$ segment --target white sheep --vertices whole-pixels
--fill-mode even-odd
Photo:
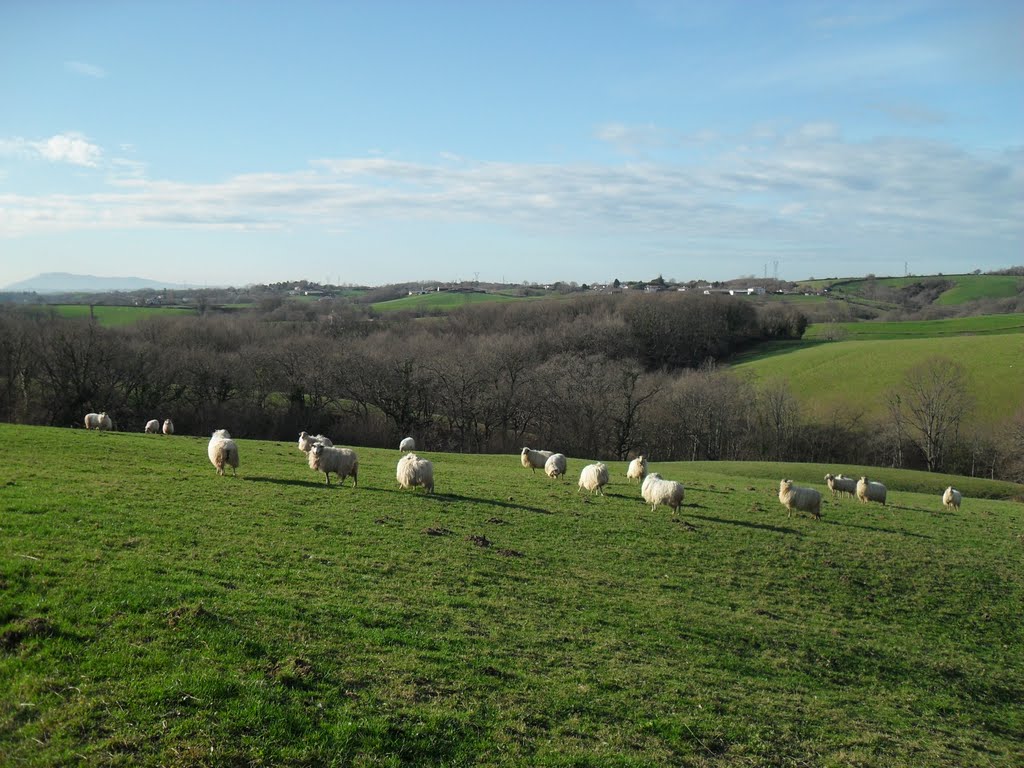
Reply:
[[[664,480],[659,473],[651,473],[646,475],[641,487],[641,494],[644,500],[652,506],[653,513],[658,505],[664,505],[671,508],[675,517],[683,501],[685,493],[683,484],[676,481]]]
[[[784,479],[780,481],[779,498],[780,503],[787,508],[790,518],[794,509],[810,513],[816,519],[821,519],[821,493],[815,489],[795,486],[792,480]]]
[[[581,472],[578,484],[578,492],[584,489],[589,490],[592,496],[595,490],[601,495],[603,495],[603,487],[609,483],[609,473],[606,465],[602,463],[594,463],[584,467]]]
[[[844,494],[848,495],[852,497],[856,492],[857,481],[855,479],[846,477],[842,474],[836,475],[830,473],[825,475],[825,480],[834,498],[838,495],[842,496]]]
[[[416,447],[414,438],[410,436],[402,439],[400,443],[399,450],[403,452],[410,452],[414,451]]]
[[[159,421],[155,419],[151,419],[146,423],[145,427],[144,432],[148,434],[158,434],[160,429],[160,425]]]
[[[544,468],[547,460],[554,453],[550,451],[539,450],[533,450],[527,447],[523,447],[521,454],[521,463],[524,468],[530,468],[535,472],[537,468]]]
[[[88,413],[84,418],[84,427],[89,430],[94,429],[102,431],[110,431],[113,427],[112,421],[105,411],[100,413]]]
[[[407,453],[397,462],[396,479],[402,489],[407,489],[417,486],[423,486],[428,494],[434,492],[434,476],[432,463],[426,459],[422,459],[411,453]]]
[[[328,438],[320,434],[313,436],[309,435],[306,431],[302,431],[298,439],[298,449],[303,452],[309,454],[314,444],[319,443],[329,447],[333,446],[333,442]]]
[[[647,474],[647,463],[646,459],[643,455],[639,455],[630,462],[626,475],[628,481],[636,480],[642,484]]]
[[[567,459],[562,453],[554,453],[545,461],[544,470],[548,477],[554,479],[565,475],[567,468]]]
[[[856,486],[856,495],[859,500],[864,503],[872,501],[881,503],[882,505],[886,504],[887,489],[882,483],[869,480],[867,476],[862,476]]]
[[[208,445],[208,457],[216,469],[218,474],[223,476],[225,472],[225,466],[230,466],[236,477],[239,464],[239,456],[238,447],[226,429],[220,429],[213,432],[211,439]]]
[[[343,485],[345,478],[350,475],[353,477],[353,485],[358,487],[358,459],[355,452],[347,448],[329,446],[321,442],[314,442],[309,450],[308,459],[309,467],[316,471],[321,471],[325,473],[325,484],[330,484],[329,476],[332,471],[339,477],[339,484]]]
[[[943,494],[942,499],[944,506],[948,509],[953,509],[958,511],[961,505],[962,499],[962,493],[949,485]]]
[[[164,420],[162,427],[162,431],[164,435],[174,435],[174,425],[171,419],[168,418]]]

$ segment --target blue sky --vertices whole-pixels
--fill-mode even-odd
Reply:
[[[671,2],[667,0],[507,2],[115,2],[8,0],[0,4],[0,286],[43,272],[62,271],[217,285],[303,279],[376,284],[412,280],[599,281],[655,277],[721,279],[775,272],[787,279],[844,275],[957,272],[1024,264],[1024,6],[1019,2]]]

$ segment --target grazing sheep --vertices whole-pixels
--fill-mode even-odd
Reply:
[[[589,490],[592,496],[595,490],[601,495],[603,495],[603,486],[609,483],[609,473],[606,465],[602,463],[596,463],[585,466],[581,472],[578,484],[578,492],[584,489]]]
[[[863,502],[875,501],[885,505],[887,492],[886,488],[882,483],[875,481],[870,481],[866,476],[862,476],[856,486],[856,497]]]
[[[961,505],[962,499],[962,493],[949,485],[943,494],[942,499],[944,506],[948,509],[954,509],[958,511]]]
[[[353,477],[353,486],[358,487],[358,459],[355,452],[347,448],[329,446],[321,442],[314,442],[309,450],[308,461],[310,469],[325,472],[325,484],[330,484],[329,476],[332,471],[339,477],[339,484],[343,485],[345,478],[350,475]]]
[[[164,420],[162,427],[162,431],[164,435],[174,435],[174,425],[171,419],[168,418]]]
[[[857,483],[855,479],[846,477],[842,474],[836,475],[830,473],[825,475],[825,480],[832,493],[834,499],[836,496],[845,494],[851,497],[856,493],[856,487]]]
[[[527,447],[523,447],[521,454],[521,463],[524,468],[531,468],[534,472],[538,468],[544,468],[548,458],[554,454],[550,451],[538,450],[533,450]]]
[[[792,480],[784,479],[780,481],[779,496],[780,503],[787,508],[790,518],[794,509],[810,513],[817,520],[821,520],[821,493],[815,489],[795,486]]]
[[[644,479],[641,488],[641,495],[646,502],[652,505],[652,513],[658,505],[664,505],[671,508],[675,517],[683,501],[685,493],[683,484],[676,481],[665,480],[657,473],[649,473]]]
[[[554,479],[566,475],[567,461],[565,456],[560,453],[554,453],[545,461],[544,470],[548,477]]]
[[[88,413],[84,418],[84,427],[89,430],[94,429],[102,431],[110,431],[113,427],[112,421],[105,411],[100,413]]]
[[[420,458],[412,453],[407,453],[397,462],[396,479],[402,490],[418,486],[423,486],[427,493],[433,493],[434,487],[433,465],[429,460]]]
[[[646,459],[643,455],[639,455],[631,461],[628,467],[626,475],[628,481],[636,480],[642,484],[647,474],[647,463]]]
[[[238,447],[226,429],[221,429],[213,432],[208,448],[208,457],[217,470],[218,474],[223,476],[225,472],[225,466],[231,466],[234,476],[237,476],[237,468],[239,464],[239,458]]]
[[[155,419],[151,419],[146,423],[145,427],[144,432],[148,434],[158,434],[160,430],[160,425],[159,421]]]
[[[399,450],[403,452],[410,452],[414,451],[416,447],[414,438],[412,436],[403,438],[400,443]]]
[[[314,444],[319,443],[329,447],[333,446],[333,442],[328,438],[320,434],[313,436],[309,435],[306,431],[302,431],[298,439],[298,449],[303,452],[309,454]]]

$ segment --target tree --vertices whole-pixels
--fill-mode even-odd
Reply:
[[[905,422],[908,437],[922,451],[928,471],[936,471],[941,468],[946,449],[958,438],[960,424],[972,408],[967,373],[963,366],[949,358],[933,357],[908,370],[895,400],[890,402],[895,416]]]

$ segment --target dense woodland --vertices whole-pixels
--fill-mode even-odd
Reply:
[[[226,427],[237,437],[294,440],[300,430],[325,433],[341,444],[387,446],[410,434],[428,451],[517,452],[522,445],[558,450],[571,456],[624,459],[641,452],[658,461],[700,459],[760,459],[892,465],[1019,479],[1023,468],[1015,463],[1024,429],[1019,422],[1000,434],[972,433],[965,407],[925,435],[915,427],[913,382],[908,379],[902,411],[883,425],[864,422],[852,407],[822,423],[808,422],[784,382],[760,387],[720,366],[736,353],[764,340],[800,338],[808,319],[790,304],[756,304],[734,297],[667,293],[650,295],[594,295],[558,300],[472,306],[441,317],[415,318],[405,315],[368,319],[346,302],[320,302],[315,306],[278,301],[244,314],[147,319],[125,328],[105,328],[93,321],[66,319],[45,311],[4,307],[0,312],[0,420],[80,428],[85,412],[106,410],[120,430],[141,431],[147,419],[173,417],[178,433],[201,435]],[[917,373],[918,399],[928,399],[937,385],[966,398],[948,365]]]

